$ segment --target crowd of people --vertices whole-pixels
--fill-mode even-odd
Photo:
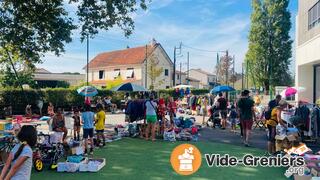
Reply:
[[[229,102],[225,95],[222,92],[215,96],[211,94],[200,96],[196,96],[191,93],[183,97],[178,98],[170,97],[164,98],[162,97],[156,98],[156,94],[150,94],[137,97],[133,99],[127,94],[125,98],[127,108],[130,103],[137,99],[143,100],[143,106],[145,107],[144,118],[146,125],[141,136],[148,140],[156,141],[156,131],[164,132],[165,130],[174,128],[175,119],[178,113],[181,115],[185,114],[202,116],[202,125],[207,125],[211,115],[218,113],[220,121],[220,126],[223,131],[230,126],[231,132],[235,132],[238,124],[240,127],[240,136],[242,137],[243,143],[246,147],[250,147],[250,137],[253,124],[260,115],[258,113],[261,102],[260,98],[250,96],[250,91],[244,90],[233,102]],[[81,112],[79,108],[73,108],[72,116],[74,128],[73,129],[73,135],[75,140],[80,141],[80,130],[83,130],[83,138],[85,145],[85,154],[93,154],[94,146],[101,147],[105,146],[106,142],[104,134],[106,115],[106,110],[113,112],[117,110],[117,106],[111,102],[112,98],[108,97],[102,98],[98,96],[95,106],[95,112],[93,111],[91,101],[86,101]],[[18,179],[22,176],[30,176],[32,164],[30,160],[32,156],[32,152],[31,147],[35,145],[36,141],[36,129],[32,126],[23,126],[17,137],[21,143],[14,147],[8,158],[7,162],[2,171],[1,175],[1,179]],[[266,119],[265,124],[268,134],[268,142],[267,146],[268,154],[275,154],[275,146],[276,126],[279,125],[287,129],[287,125],[282,118],[281,113],[290,105],[278,94],[275,99],[270,101],[267,108],[264,110],[263,117]],[[51,125],[53,131],[63,133],[62,141],[65,141],[68,133],[66,126],[66,119],[62,108],[56,108],[50,102],[47,109],[47,113],[52,119]],[[32,115],[31,106],[26,106],[26,116]],[[92,140],[96,133],[97,143]]]

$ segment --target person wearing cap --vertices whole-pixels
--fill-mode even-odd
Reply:
[[[240,122],[242,126],[243,130],[243,138],[245,146],[247,147],[251,146],[249,144],[249,138],[250,136],[253,123],[253,121],[256,117],[255,118],[254,107],[254,101],[250,98],[249,93],[250,95],[250,91],[246,90],[244,90],[242,94],[243,95],[242,98],[240,98],[237,104],[238,109],[239,113]]]
[[[268,129],[268,153],[269,155],[274,154],[276,149],[275,146],[276,127],[279,124],[286,128],[287,126],[282,119],[281,116],[282,111],[288,106],[288,103],[284,100],[280,100],[277,107],[276,105],[275,109],[274,107],[271,113],[271,118],[265,122]]]

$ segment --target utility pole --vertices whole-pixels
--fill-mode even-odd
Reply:
[[[87,69],[86,67],[87,75],[87,87],[89,84],[89,34],[87,34]]]
[[[248,74],[249,76],[248,69],[249,71],[248,61],[246,61],[246,81],[247,87],[245,88],[249,89],[249,81]]]
[[[215,86],[217,86],[218,82],[218,76],[220,67],[219,63],[220,65],[219,59],[219,55],[217,52],[217,56],[216,69],[216,81]]]
[[[226,85],[229,85],[228,77],[229,65],[229,55],[228,57],[229,54],[227,49],[226,51],[226,64],[227,62],[226,69],[227,67],[226,72]]]
[[[173,86],[177,85],[176,84],[175,79],[176,81],[176,76],[175,78],[176,74],[176,49],[178,48],[174,47],[174,58],[173,73]]]
[[[187,52],[187,84],[189,85],[190,84],[189,79],[189,75],[190,65],[189,56],[189,52]]]
[[[242,64],[242,90],[244,90],[244,61]]]
[[[145,72],[145,88],[148,89],[147,84],[147,80],[148,74],[147,76],[148,66],[148,61],[147,60],[148,56],[147,58],[148,53],[147,55],[148,47],[146,44],[145,49],[145,61],[146,65]]]
[[[174,67],[173,72],[173,86],[177,85],[176,84],[176,59],[177,51],[176,53],[177,49],[179,49],[181,54],[181,49],[182,43],[179,44],[181,45],[177,48],[175,45],[174,50],[174,64],[173,69]]]
[[[233,89],[235,86],[235,82],[237,78],[236,79],[235,70],[235,54],[233,57]]]
[[[182,84],[182,80],[181,76],[182,72],[181,73],[182,69],[182,63],[180,61],[180,70],[179,74],[180,86]]]

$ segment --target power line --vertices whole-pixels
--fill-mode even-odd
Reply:
[[[184,47],[198,51],[206,52],[217,53],[222,52],[220,53],[224,53],[227,51],[220,51],[222,50],[218,51],[215,51],[202,49],[193,47],[183,44],[181,45],[184,46]]]

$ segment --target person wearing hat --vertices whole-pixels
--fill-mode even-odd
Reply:
[[[285,129],[287,126],[282,119],[281,116],[282,111],[288,106],[288,105],[287,101],[283,100],[280,100],[277,107],[276,105],[275,109],[274,107],[271,113],[271,118],[265,122],[268,129],[268,154],[274,154],[276,149],[275,145],[276,127],[279,124],[281,124]]]
[[[243,129],[243,138],[245,146],[247,147],[251,146],[249,144],[249,138],[250,136],[253,123],[253,121],[256,117],[255,118],[254,107],[254,101],[250,98],[249,93],[250,95],[250,91],[246,90],[245,89],[242,93],[242,98],[240,98],[237,104],[238,109],[239,113],[238,113],[240,120],[241,125]]]

